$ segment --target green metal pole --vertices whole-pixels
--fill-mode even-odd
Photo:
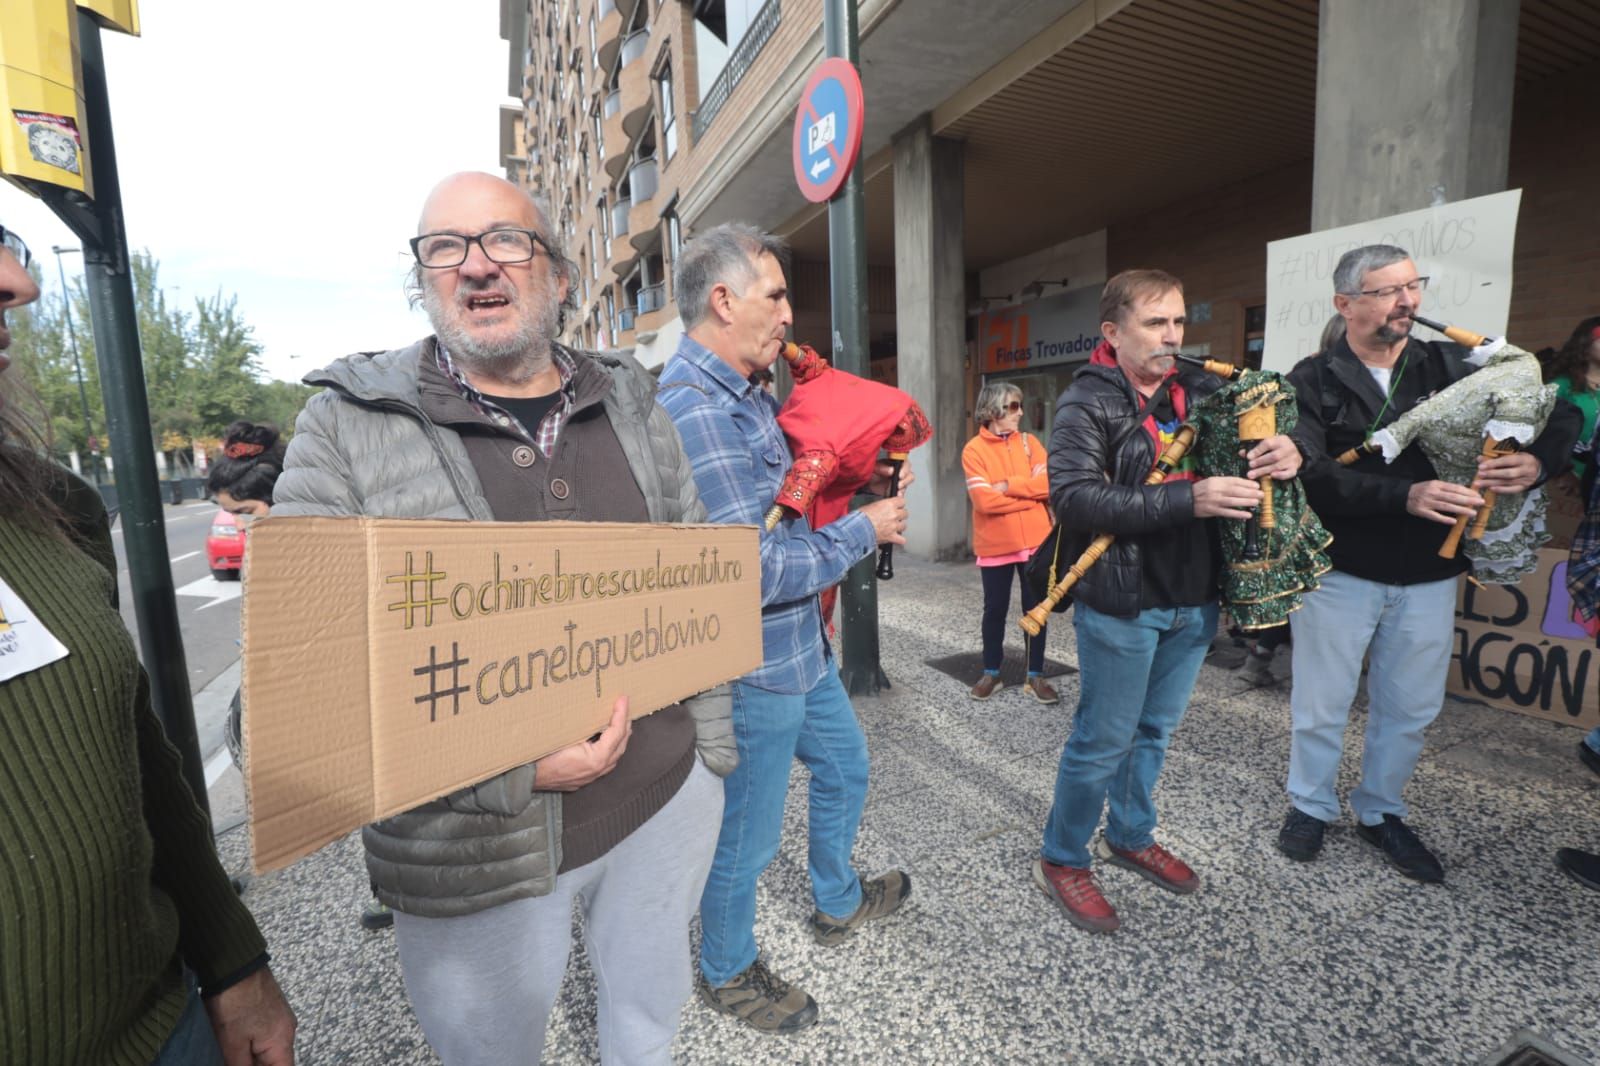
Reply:
[[[863,183],[859,166],[853,168],[840,192],[829,202],[830,290],[832,313],[832,359],[837,368],[862,377],[869,376],[869,356]],[[872,694],[891,685],[881,668],[875,569],[875,552],[852,568],[842,583],[840,601],[841,623],[841,680],[849,694]],[[859,68],[857,0],[824,0],[825,53],[829,57],[842,57]]]
[[[154,707],[170,740],[181,754],[184,775],[202,808],[209,809],[164,526],[164,512],[158,482],[114,146],[106,76],[99,25],[89,13],[79,9],[78,22],[85,105],[95,191],[91,224],[73,226],[84,239],[85,277],[111,448],[116,466],[118,497],[142,654],[150,682]]]

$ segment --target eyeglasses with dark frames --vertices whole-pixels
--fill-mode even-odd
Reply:
[[[514,228],[497,228],[474,235],[446,232],[424,234],[411,239],[410,246],[419,265],[428,269],[446,269],[458,266],[464,262],[473,243],[477,243],[486,257],[495,263],[505,265],[527,262],[534,258],[540,248],[554,260],[554,254],[546,240],[533,230]]]
[[[1023,410],[1023,403],[1020,401],[1014,400],[1007,403],[1006,410],[1011,413],[1016,413]]]
[[[0,245],[12,252],[25,270],[29,267],[32,258],[31,253],[26,244],[19,235],[3,226],[0,226]]]
[[[1379,299],[1389,299],[1398,295],[1400,291],[1404,290],[1413,295],[1418,294],[1426,289],[1430,280],[1430,276],[1420,276],[1407,283],[1388,286],[1372,290],[1361,290],[1356,295],[1371,297]]]

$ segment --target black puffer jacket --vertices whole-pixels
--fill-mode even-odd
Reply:
[[[1389,464],[1379,455],[1366,455],[1347,467],[1334,459],[1426,398],[1466,376],[1474,369],[1464,359],[1466,351],[1454,343],[1409,340],[1403,352],[1404,370],[1396,375],[1389,399],[1343,338],[1327,352],[1303,359],[1286,377],[1296,390],[1299,418],[1293,436],[1305,459],[1300,476],[1309,503],[1333,538],[1329,554],[1335,569],[1359,578],[1400,586],[1453,578],[1469,566],[1464,553],[1445,560],[1437,553],[1452,527],[1410,514],[1406,508],[1411,485],[1439,477],[1417,442],[1410,445]],[[1581,429],[1582,413],[1567,401],[1558,400],[1545,429],[1527,449],[1541,461],[1545,478],[1561,473],[1570,463],[1570,450]]]
[[[1194,522],[1192,483],[1183,480],[1150,487],[1143,484],[1156,459],[1154,440],[1133,422],[1142,401],[1120,369],[1092,363],[1079,370],[1057,402],[1048,450],[1050,502],[1060,524],[1081,536],[1065,553],[1075,558],[1075,550],[1098,533],[1112,533],[1116,539],[1104,555],[1074,586],[1072,596],[1098,612],[1125,618],[1136,616],[1141,608],[1141,536]],[[1223,384],[1215,375],[1181,365],[1177,377],[1190,406]],[[1108,454],[1116,443],[1116,455]]]

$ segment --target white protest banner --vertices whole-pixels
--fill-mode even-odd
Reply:
[[[1428,317],[1492,336],[1504,335],[1509,314],[1515,231],[1522,190],[1508,191],[1272,242],[1267,245],[1267,317],[1262,368],[1286,373],[1301,359],[1317,351],[1321,332],[1334,311],[1332,274],[1340,257],[1349,250],[1369,244],[1393,244],[1409,251],[1421,274],[1432,278],[1420,311]],[[1432,337],[1424,328],[1418,336]]]

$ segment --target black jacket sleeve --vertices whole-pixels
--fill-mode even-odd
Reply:
[[[1572,450],[1582,430],[1583,416],[1581,410],[1567,400],[1558,398],[1544,430],[1528,447],[1528,451],[1540,461],[1543,471],[1537,484],[1542,484],[1549,479],[1566,471],[1571,464]]]
[[[1287,376],[1297,395],[1298,421],[1292,436],[1305,461],[1299,475],[1311,507],[1320,515],[1404,514],[1411,482],[1394,476],[1357,469],[1362,463],[1383,463],[1377,455],[1360,460],[1357,466],[1340,466],[1337,455],[1361,442],[1358,433],[1345,432],[1324,423],[1323,400],[1324,373],[1316,356],[1300,362]]]

